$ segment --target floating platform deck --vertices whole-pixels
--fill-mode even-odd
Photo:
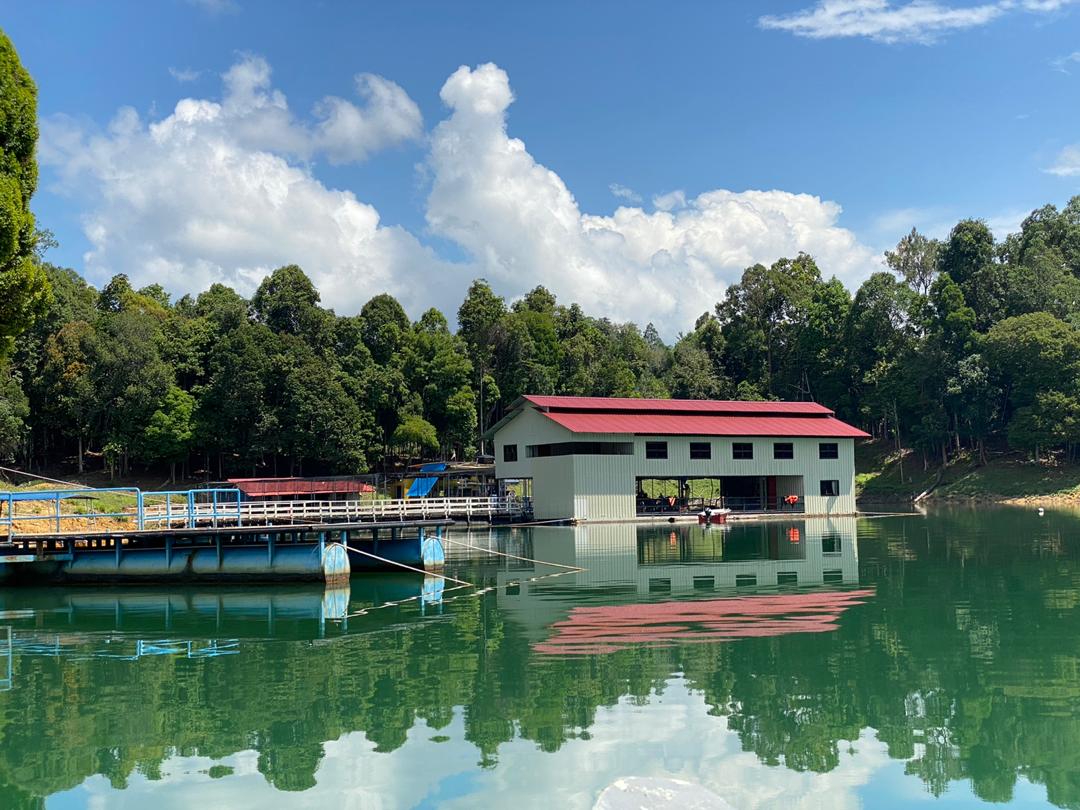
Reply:
[[[0,555],[0,581],[10,585],[25,582],[177,581],[182,582],[232,581],[237,582],[318,580],[332,583],[345,580],[355,571],[439,568],[443,563],[442,531],[454,521],[443,519],[380,521],[342,519],[338,514],[321,521],[263,520],[247,526],[238,502],[221,504],[221,490],[145,494],[129,490],[109,490],[107,497],[115,500],[117,492],[132,494],[134,510],[87,511],[85,504],[104,497],[105,491],[28,492],[32,497],[0,499]],[[46,509],[20,510],[16,503],[47,503]],[[82,504],[82,511],[64,511],[64,504]]]

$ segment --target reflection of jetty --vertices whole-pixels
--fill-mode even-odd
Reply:
[[[352,570],[396,569],[398,563],[418,568],[442,563],[441,532],[450,521],[440,518],[374,521],[359,519],[340,501],[320,512],[320,502],[296,502],[291,510],[278,509],[274,503],[243,501],[238,490],[195,490],[179,492],[145,493],[134,489],[8,493],[0,497],[0,579],[9,582],[50,580],[69,581],[135,580],[196,581],[321,580],[331,582],[347,579]]]

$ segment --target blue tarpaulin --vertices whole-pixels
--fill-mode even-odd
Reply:
[[[414,479],[407,493],[407,497],[426,497],[434,487],[439,478],[433,476],[431,477],[419,477]]]
[[[419,467],[419,471],[424,473],[439,472],[444,472],[447,468],[447,464],[443,462],[438,462],[436,463],[431,463],[423,464]]]

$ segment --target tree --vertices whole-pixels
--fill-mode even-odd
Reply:
[[[914,229],[899,241],[894,251],[886,251],[885,256],[887,265],[918,294],[927,295],[938,268],[941,244],[938,240],[929,239]]]
[[[376,362],[382,365],[389,364],[400,349],[409,331],[409,319],[400,304],[392,295],[381,294],[372,298],[362,307],[360,315],[363,322],[362,334],[364,342]]]
[[[44,403],[56,431],[77,441],[77,465],[79,473],[83,473],[84,453],[92,431],[96,394],[94,386],[93,365],[98,355],[97,335],[92,325],[84,321],[71,321],[47,339],[42,374],[46,395]]]
[[[190,451],[193,434],[193,416],[195,401],[192,395],[172,384],[168,390],[161,405],[151,416],[143,436],[142,443],[146,457],[151,460],[168,462],[170,466],[170,482],[174,482],[176,478],[175,472],[176,462],[185,460]]]
[[[395,430],[392,439],[394,445],[405,450],[411,456],[421,455],[426,451],[432,451],[438,448],[438,439],[435,427],[418,415],[406,415]]]
[[[37,185],[37,166],[34,155],[38,135],[35,84],[22,65],[10,39],[0,30],[0,361],[11,352],[14,337],[26,330],[47,306],[50,293],[47,277],[37,261],[34,250],[39,237],[29,203]]]
[[[252,308],[259,320],[275,332],[301,337],[314,347],[326,346],[329,328],[327,313],[318,306],[320,296],[313,283],[298,265],[288,265],[277,269],[263,280],[252,299]],[[217,294],[220,303],[235,308],[236,302],[220,302],[221,295]]]

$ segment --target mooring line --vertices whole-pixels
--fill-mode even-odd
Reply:
[[[92,489],[87,485],[47,477],[11,468],[0,466],[0,471],[12,473],[52,483],[62,484],[75,489]]]
[[[368,552],[350,546],[342,542],[342,544],[346,549],[376,560],[403,568],[410,571],[436,577],[456,583],[462,586],[475,587],[473,584],[465,581],[434,572],[415,567]]]
[[[444,536],[441,540],[444,542],[509,558],[548,566],[561,568],[577,572],[583,572],[588,570],[578,566],[574,566],[544,561],[502,552],[497,550],[450,539]]]

